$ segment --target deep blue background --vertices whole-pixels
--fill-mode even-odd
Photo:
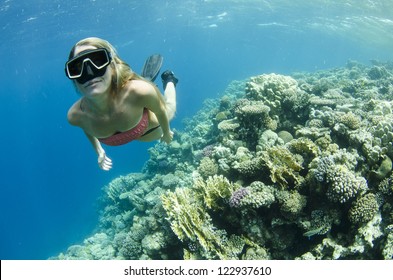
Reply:
[[[96,155],[81,130],[70,126],[66,120],[67,109],[79,98],[71,83],[64,75],[64,65],[71,47],[82,38],[96,36],[109,40],[117,49],[121,57],[128,62],[135,71],[140,72],[145,59],[150,54],[160,52],[165,58],[163,67],[173,69],[181,81],[178,85],[178,112],[171,128],[182,129],[182,119],[190,117],[202,107],[204,99],[217,97],[231,80],[241,80],[253,75],[268,73],[290,74],[294,71],[312,71],[343,66],[350,58],[367,64],[370,59],[391,60],[393,45],[393,7],[390,0],[378,1],[331,1],[275,1],[207,1],[160,1],[100,0],[92,1],[0,0],[0,72],[1,82],[0,105],[1,152],[0,167],[0,259],[45,259],[66,250],[68,246],[80,242],[91,233],[97,223],[97,199],[101,194],[101,188],[119,175],[140,171],[148,156],[147,149],[155,143],[135,143],[115,148],[107,148],[107,152],[114,161],[114,169],[109,172],[100,171],[96,163]]]

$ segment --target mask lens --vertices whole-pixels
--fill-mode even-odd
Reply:
[[[79,78],[82,75],[85,62],[89,61],[95,68],[100,69],[109,65],[111,59],[110,55],[106,49],[97,49],[95,50],[89,50],[80,54],[66,63],[66,74],[68,78],[73,79]]]
[[[91,53],[89,56],[89,58],[96,68],[101,68],[107,65],[108,61],[109,60],[107,55],[105,51],[98,51],[100,52]]]
[[[81,75],[82,71],[83,64],[83,60],[79,59],[74,60],[68,63],[67,64],[67,70],[70,78],[75,77],[79,75]]]

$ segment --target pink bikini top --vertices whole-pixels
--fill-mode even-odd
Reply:
[[[100,142],[110,146],[117,146],[125,144],[130,142],[143,136],[145,132],[148,127],[149,123],[148,109],[144,108],[142,117],[139,123],[134,127],[127,131],[115,133],[114,135],[104,138],[97,138]]]

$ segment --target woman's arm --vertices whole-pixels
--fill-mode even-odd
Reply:
[[[112,167],[112,160],[107,156],[105,151],[102,147],[100,143],[96,137],[92,136],[85,132],[85,134],[91,143],[98,156],[98,164],[100,168],[106,171],[110,170]]]
[[[173,133],[170,129],[169,120],[165,101],[162,95],[156,87],[148,83],[144,82],[139,91],[138,89],[138,95],[139,103],[142,107],[146,107],[155,114],[163,132],[161,140],[167,143],[171,142],[173,137]]]
[[[83,128],[81,120],[80,105],[80,101],[77,101],[69,110],[67,116],[67,118],[70,124],[82,128],[85,133],[85,134],[91,143],[98,156],[98,163],[100,168],[107,171],[112,168],[112,160],[108,157],[107,157],[105,152],[97,138],[92,136],[86,132]]]

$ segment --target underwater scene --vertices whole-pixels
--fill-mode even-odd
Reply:
[[[164,1],[88,0],[82,1],[0,0],[0,48],[2,56],[0,67],[3,89],[0,95],[2,134],[0,142],[2,149],[0,196],[0,259],[102,260],[174,260],[191,259],[214,260],[270,260],[393,259],[393,32],[393,2],[386,0],[331,1],[245,0]],[[134,142],[120,147],[104,147],[113,161],[113,169],[106,171],[99,169],[96,156],[83,131],[70,125],[67,120],[67,111],[80,96],[65,75],[64,66],[73,45],[81,39],[94,36],[108,40],[135,72],[140,73],[146,57],[159,52],[164,58],[162,70],[172,69],[179,79],[177,86],[177,113],[170,126],[175,135],[171,144]]]

